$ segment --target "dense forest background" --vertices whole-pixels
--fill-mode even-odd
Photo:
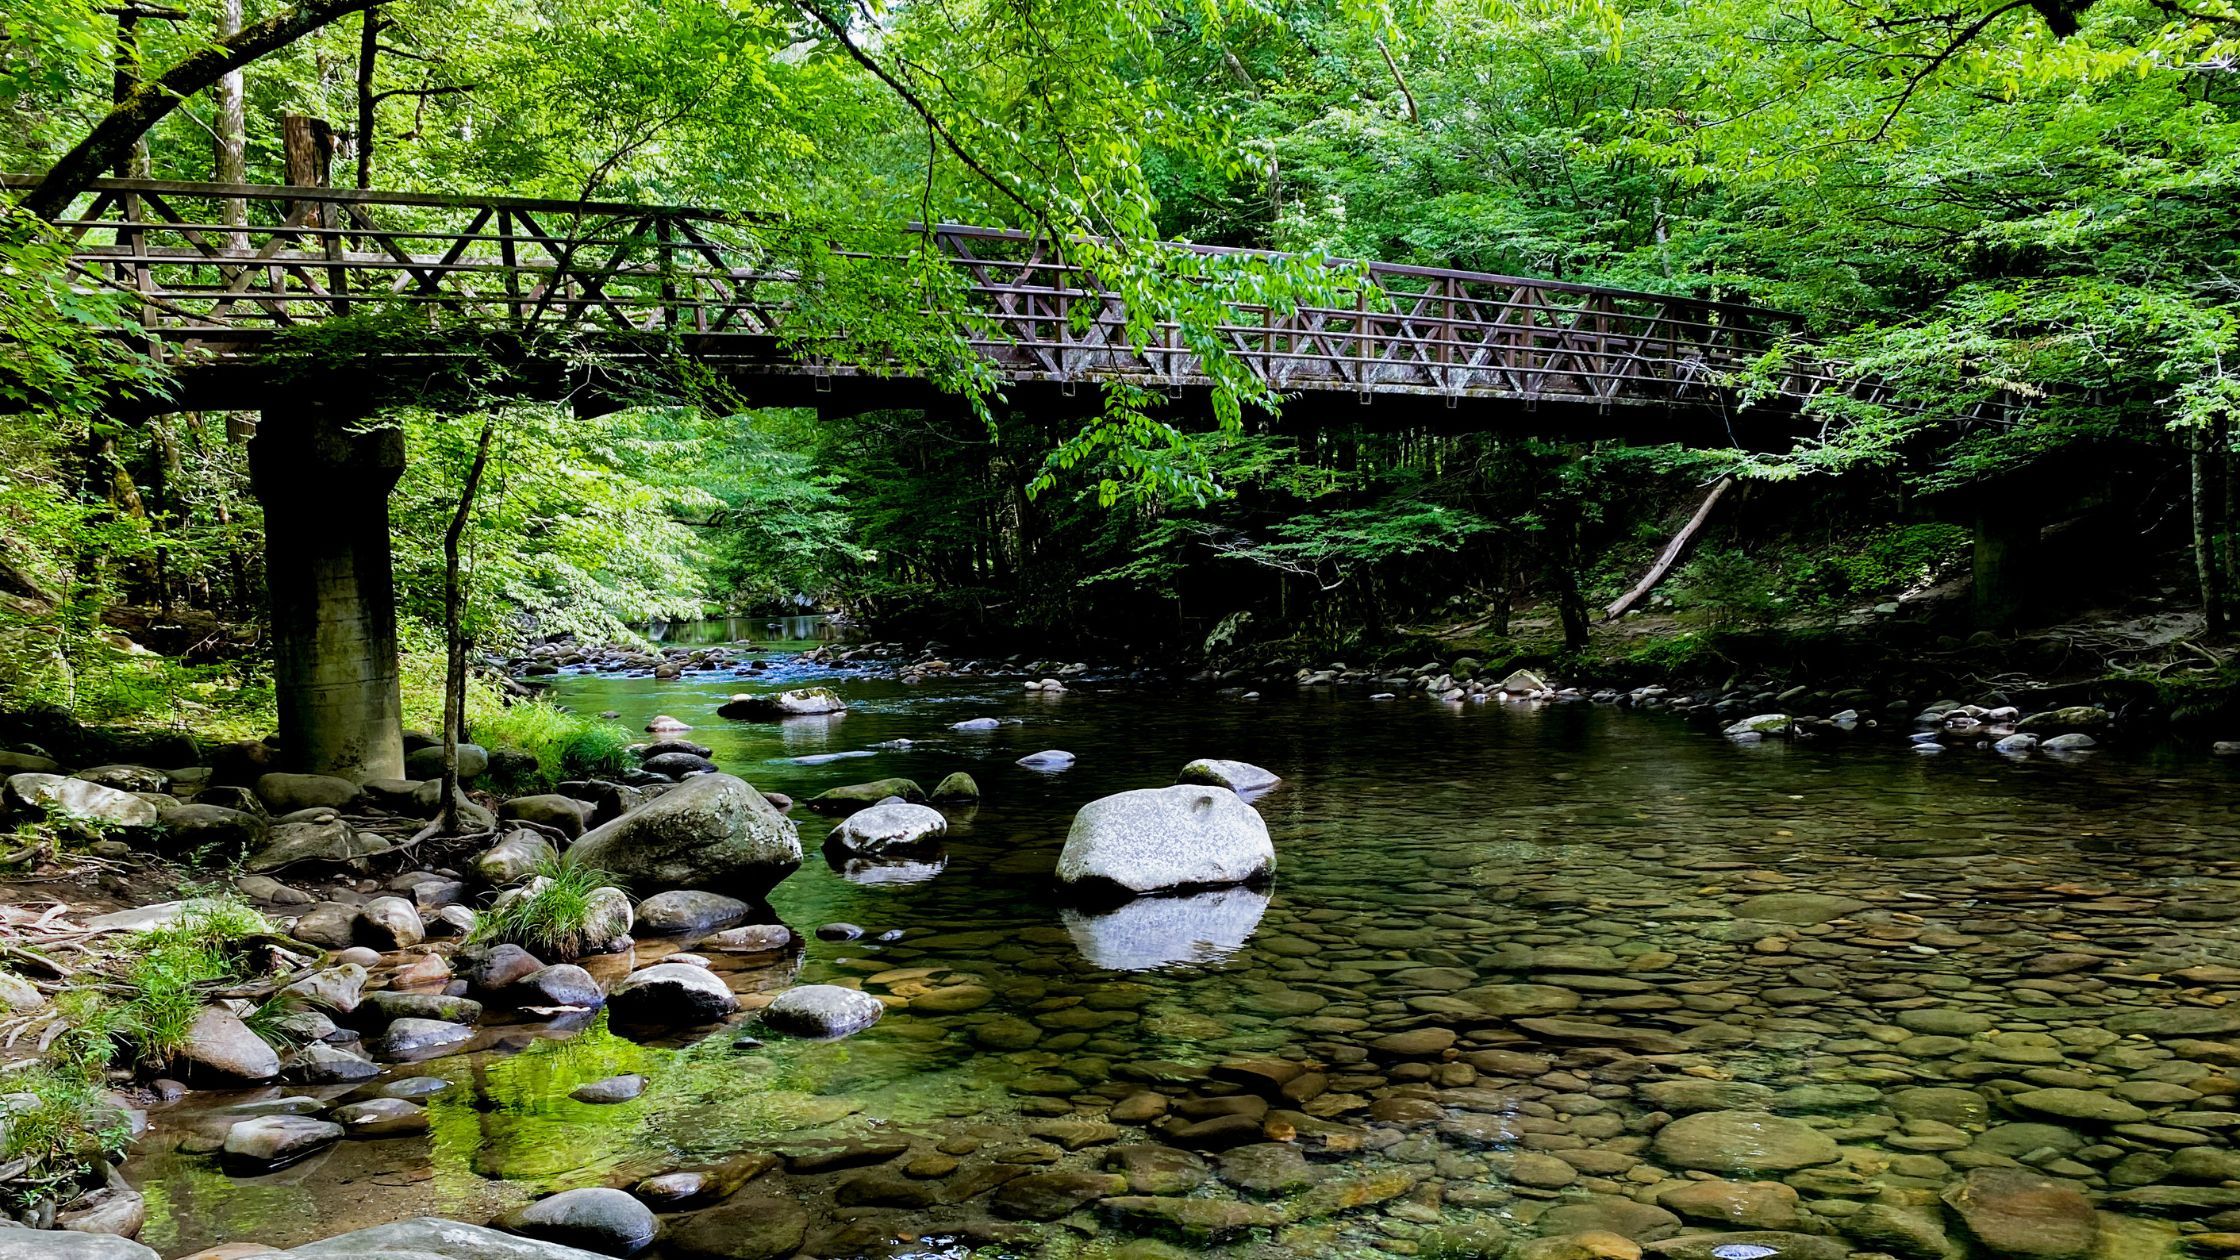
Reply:
[[[2053,548],[2028,610],[2037,625],[2097,615],[2110,645],[2084,665],[2166,672],[2159,650],[2219,679],[2235,565],[2236,250],[2240,244],[2240,11],[2227,0],[1521,0],[910,3],[732,0],[305,0],[292,7],[201,0],[128,18],[94,0],[16,0],[0,18],[0,168],[35,175],[70,164],[122,112],[151,116],[118,165],[162,177],[284,183],[286,118],[317,122],[336,184],[708,205],[766,216],[792,239],[901,257],[883,276],[833,275],[813,313],[831,352],[904,362],[952,387],[953,407],[844,415],[744,410],[681,370],[603,417],[472,389],[385,408],[412,456],[392,508],[420,707],[436,685],[443,535],[486,422],[494,451],[467,530],[468,630],[484,652],[556,634],[626,640],[648,621],[726,610],[846,609],[877,633],[1032,652],[1182,659],[1400,653],[1440,644],[1668,668],[1732,669],[1745,649],[1796,654],[1817,634],[1965,637],[1972,533],[2020,522]],[[1145,317],[1200,321],[1221,292],[1311,297],[1325,257],[1380,259],[1755,302],[1797,313],[1810,350],[1884,386],[1873,404],[1835,392],[1752,448],[1694,449],[1547,431],[1525,410],[1482,432],[1413,431],[1375,419],[1300,421],[1233,367],[1203,416],[1116,391],[1085,419],[1015,409],[961,347],[967,330],[929,301],[929,245],[909,223],[959,220],[1085,240],[1077,260]],[[189,413],[121,420],[117,399],[162,392],[164,379],[109,333],[134,321],[129,295],[77,292],[61,264],[64,232],[22,207],[0,219],[0,583],[7,605],[0,664],[12,704],[64,703],[88,717],[259,718],[260,517],[245,474],[253,416]],[[1632,619],[1594,628],[1710,489],[1733,479],[1686,562]],[[1294,251],[1308,261],[1206,274],[1160,239]],[[230,76],[180,77],[238,30],[303,28]]]

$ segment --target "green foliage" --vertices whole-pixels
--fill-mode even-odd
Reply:
[[[1769,566],[1738,550],[1723,548],[1705,548],[1698,551],[1673,577],[1675,606],[1716,628],[1738,626],[1760,627],[1778,622],[1784,609],[1777,575]]]
[[[249,947],[273,933],[273,926],[243,900],[228,895],[198,898],[172,922],[116,940],[114,948],[100,959],[93,978],[59,998],[54,1007],[64,1029],[51,1045],[50,1056],[59,1068],[94,1079],[118,1060],[162,1065],[186,1045],[188,1030],[214,991],[255,974]]]
[[[517,944],[541,959],[571,961],[597,942],[591,930],[603,924],[592,894],[601,888],[619,884],[609,873],[587,866],[548,858],[523,887],[502,893],[493,905],[479,914],[468,943],[487,945],[506,943]]]
[[[0,1091],[10,1096],[5,1125],[0,1125],[0,1163],[24,1162],[24,1170],[8,1179],[6,1202],[19,1210],[44,1197],[68,1200],[104,1159],[120,1159],[130,1140],[130,1125],[123,1111],[107,1094],[98,1078],[38,1063],[0,1076]]]
[[[468,731],[473,740],[486,746],[518,749],[536,756],[541,783],[499,785],[502,789],[545,788],[567,779],[610,777],[635,764],[627,749],[635,741],[630,731],[618,724],[573,714],[540,697],[488,709],[470,708]]]
[[[1810,546],[1788,545],[1754,554],[1731,548],[1703,547],[1675,573],[1672,584],[1675,603],[1685,616],[1714,628],[1768,628],[1794,619],[1825,620],[1883,598],[1934,583],[1962,566],[1971,542],[1966,528],[1942,523],[1920,523],[1878,530],[1862,538]]]

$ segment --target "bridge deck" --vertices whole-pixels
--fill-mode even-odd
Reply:
[[[411,309],[524,334],[618,340],[666,335],[731,372],[828,386],[833,377],[912,378],[908,366],[855,368],[803,299],[804,289],[860,281],[861,266],[889,260],[807,250],[783,226],[694,208],[144,180],[102,180],[60,226],[77,240],[72,266],[82,283],[136,294],[150,353],[188,365],[254,364],[285,332],[368,309]],[[1610,408],[1719,409],[1732,398],[1731,380],[1792,327],[1788,317],[1746,306],[1473,272],[1374,263],[1345,266],[1336,301],[1289,310],[1232,302],[1214,335],[1255,376],[1286,395],[1408,396],[1452,407],[1469,398]],[[1210,386],[1200,352],[1174,323],[1157,324],[1143,345],[1131,345],[1120,301],[1092,285],[1047,242],[1004,231],[943,224],[931,232],[947,268],[897,295],[962,314],[972,347],[1009,381],[1061,387],[1119,379],[1174,393]],[[1825,372],[1804,366],[1782,383],[1791,400],[1840,385]],[[227,208],[245,210],[248,227],[229,226]],[[23,187],[26,177],[0,175],[0,186]],[[1241,254],[1191,245],[1201,255]]]

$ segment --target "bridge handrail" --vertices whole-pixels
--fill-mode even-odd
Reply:
[[[672,204],[375,190],[105,177],[89,183],[88,192],[149,193],[224,200],[305,201],[342,205],[459,209],[502,209],[605,217],[670,216],[702,222],[732,222],[764,229],[787,226],[779,216]],[[1800,315],[1749,303],[1482,271],[1332,256],[1324,264],[1336,268],[1361,268],[1375,274],[1464,281],[1624,299],[1674,302],[1745,317],[1801,324]],[[1022,230],[946,222],[934,225],[937,236],[1033,244],[1037,238]],[[1176,241],[1164,242],[1201,255],[1267,258],[1285,258],[1283,251]],[[0,189],[30,189],[41,181],[34,174],[0,172]],[[367,235],[365,229],[308,227],[305,234]],[[396,228],[390,235],[426,239],[443,235]],[[911,221],[903,230],[913,234],[924,231],[924,224]],[[190,225],[219,231],[223,225]],[[62,220],[65,225],[80,225],[86,221]],[[1049,261],[1045,265],[1062,269],[1062,262]]]
[[[793,322],[803,277],[770,238],[814,229],[779,217],[640,203],[106,178],[91,184],[83,207],[56,225],[79,240],[72,265],[83,282],[137,294],[150,353],[180,344],[217,359],[261,356],[277,332],[375,303],[452,308],[521,328],[555,326],[597,335],[664,331],[692,339],[698,352],[766,370],[820,375],[880,372],[880,368],[819,361],[818,336]],[[1456,269],[1330,259],[1328,266],[1360,270],[1368,283],[1343,286],[1341,301],[1282,306],[1232,301],[1229,319],[1190,332],[1211,337],[1279,393],[1312,390],[1473,397],[1611,405],[1726,406],[1736,378],[1799,323],[1795,316],[1747,304]],[[1131,345],[1120,305],[1054,242],[1011,229],[945,224],[930,229],[971,323],[965,340],[1013,380],[1133,380],[1171,389],[1210,384],[1207,366],[1177,324],[1157,323],[1147,345]],[[1871,396],[1879,386],[1841,379],[1830,364],[1796,361],[1783,370],[1782,392],[1795,399],[1832,387]],[[213,221],[206,202],[276,206],[245,226]],[[1280,258],[1269,251],[1183,243],[1180,247],[1213,257]],[[35,177],[0,174],[0,188],[27,187]],[[878,263],[885,256],[834,249],[838,258]]]

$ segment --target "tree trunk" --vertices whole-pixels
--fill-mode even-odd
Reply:
[[[356,147],[356,188],[370,189],[375,139],[377,104],[373,80],[378,50],[378,37],[382,24],[378,10],[369,9],[363,14],[356,81],[357,122]]]
[[[137,32],[138,14],[122,9],[117,15],[117,35],[113,53],[113,104],[120,104],[130,98],[140,81],[140,57]],[[115,170],[117,176],[125,178],[146,178],[150,172],[148,147],[144,135],[136,139],[122,156]]]
[[[61,217],[73,200],[107,169],[125,160],[146,133],[187,99],[213,86],[220,78],[347,15],[375,7],[386,0],[307,0],[199,48],[153,79],[138,84],[83,139],[52,166],[19,204],[27,211],[49,221]]]
[[[1574,652],[1583,651],[1590,643],[1589,613],[1578,580],[1580,553],[1580,523],[1574,510],[1562,524],[1562,534],[1552,565],[1558,614],[1563,630],[1565,650]]]
[[[218,183],[239,184],[247,183],[245,110],[243,76],[238,69],[221,74],[214,85],[215,113],[213,136],[213,180]],[[221,205],[222,221],[234,230],[228,234],[228,249],[245,254],[249,248],[246,232],[247,220],[246,201],[228,198]],[[219,0],[218,35],[222,41],[239,33],[242,25],[242,0]]]
[[[2211,489],[2210,431],[2204,426],[2192,430],[2189,436],[2189,463],[2193,544],[2206,634],[2220,637],[2226,631],[2226,614],[2222,575],[2215,550],[2209,509]]]
[[[444,618],[447,655],[443,721],[442,826],[445,833],[459,833],[457,750],[463,725],[467,645],[462,626],[463,590],[460,557],[461,544],[488,459],[496,424],[496,412],[486,415],[456,511],[445,536]]]
[[[2240,457],[2236,457],[2233,429],[2229,420],[2219,425],[2219,445],[2221,457],[2219,474],[2222,480],[2222,512],[2219,553],[2225,580],[2223,593],[2226,599],[2229,619],[2231,602],[2235,597],[2234,583],[2240,580]]]

